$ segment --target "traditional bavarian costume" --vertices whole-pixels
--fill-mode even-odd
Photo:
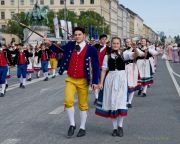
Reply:
[[[32,53],[30,53],[26,50],[20,50],[16,49],[14,52],[15,56],[14,58],[14,62],[15,66],[17,63],[17,77],[19,78],[20,82],[20,88],[25,88],[26,78],[27,70],[27,66],[29,63],[29,57],[33,56],[32,55]]]
[[[5,84],[7,76],[8,68],[8,64],[10,65],[12,64],[10,51],[7,49],[5,49],[1,48],[0,53],[0,83],[2,86],[0,97],[3,97],[5,94],[6,88],[6,84]]]
[[[123,117],[127,116],[127,110],[128,112],[127,105],[127,101],[128,97],[127,95],[128,91],[128,87],[127,76],[125,68],[125,61],[133,58],[133,53],[126,53],[120,54],[117,52],[113,52],[109,55],[105,55],[102,68],[103,69],[109,72],[108,73],[104,81],[104,85],[103,92],[98,98],[95,114],[107,118],[111,118],[113,122],[114,133],[117,129],[121,131],[122,135],[122,131]]]
[[[127,103],[128,108],[131,108],[132,106],[132,101],[134,96],[134,92],[140,88],[140,84],[138,83],[139,77],[140,79],[139,75],[138,66],[137,68],[136,60],[134,59],[130,59],[125,61],[126,65],[125,69],[126,67],[126,69],[128,81],[128,105]],[[130,47],[129,47],[125,49],[124,53],[131,53],[133,52],[134,54],[134,49]]]
[[[88,86],[90,83],[90,65],[89,60],[91,60],[92,70],[92,84],[98,84],[99,68],[98,58],[97,51],[95,48],[89,45],[84,41],[79,44],[75,42],[70,42],[67,44],[61,47],[64,50],[62,64],[59,71],[60,74],[64,74],[63,73],[66,69],[68,77],[64,80],[66,81],[65,96],[64,104],[70,121],[70,125],[68,133],[68,136],[72,136],[75,129],[74,112],[74,96],[76,92],[78,93],[78,97],[80,113],[81,123],[79,132],[77,136],[79,137],[85,135],[85,125],[87,116],[88,104]],[[50,49],[57,53],[58,53],[59,49],[55,46],[53,45],[48,48]],[[71,134],[69,133],[72,132]]]

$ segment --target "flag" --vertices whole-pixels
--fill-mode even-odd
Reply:
[[[57,15],[56,15],[53,20],[54,24],[54,30],[56,38],[59,38],[59,25]]]

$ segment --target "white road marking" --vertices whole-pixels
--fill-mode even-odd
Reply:
[[[26,85],[29,85],[40,81],[44,80],[44,77],[36,79],[35,79],[31,81],[30,82],[26,81]],[[19,88],[19,83],[17,84],[15,84],[8,87],[7,91],[10,91],[14,89]],[[53,76],[51,75],[48,77],[51,78]],[[57,75],[57,74],[56,73],[56,75]]]
[[[173,74],[174,73],[169,63],[169,61],[166,61],[166,65],[170,75],[172,79],[174,84],[180,98],[180,88]]]
[[[173,74],[177,76],[178,77],[180,77],[180,75],[175,72],[172,70]]]
[[[65,112],[65,110],[64,106],[61,106],[57,108],[48,114],[55,115],[57,115],[62,113],[64,110]],[[77,99],[75,99],[75,103],[77,103]]]
[[[51,112],[49,114],[53,115],[62,113],[64,110],[64,106],[61,106],[57,108]]]
[[[21,140],[19,139],[8,139],[3,142],[0,144],[15,144]]]
[[[57,88],[52,87],[47,87],[49,88],[43,88],[40,90],[40,94],[44,93],[48,91],[57,91]],[[65,86],[66,85],[62,85],[58,87],[58,89],[64,88]]]

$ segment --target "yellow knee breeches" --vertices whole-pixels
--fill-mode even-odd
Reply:
[[[57,62],[56,58],[50,58],[50,64],[52,69],[56,69],[57,67]]]
[[[79,110],[84,111],[88,109],[88,87],[87,80],[84,78],[78,78],[78,79],[70,77],[68,77],[65,79],[66,83],[65,92],[65,96],[64,103],[66,108],[69,108],[73,106],[74,104],[74,98],[76,91],[78,95]]]

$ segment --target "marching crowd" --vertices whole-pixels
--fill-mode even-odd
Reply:
[[[74,96],[76,92],[78,95],[78,101],[80,112],[80,126],[76,137],[81,137],[86,135],[86,124],[88,105],[88,90],[90,85],[94,91],[95,99],[94,103],[96,107],[95,114],[107,118],[111,118],[112,120],[113,129],[112,136],[116,136],[123,137],[123,123],[124,117],[126,117],[128,112],[128,108],[132,108],[132,101],[136,90],[138,95],[146,98],[148,87],[153,84],[153,75],[156,73],[157,57],[160,51],[159,46],[153,44],[144,38],[137,42],[129,38],[125,39],[125,45],[122,47],[122,40],[118,37],[113,37],[109,44],[107,34],[100,35],[98,43],[94,44],[94,42],[88,43],[85,38],[85,29],[77,26],[73,31],[74,41],[70,41],[66,45],[62,46],[53,43],[46,38],[44,38],[44,43],[34,48],[31,45],[25,46],[21,44],[16,45],[9,48],[4,45],[1,46],[0,53],[0,83],[2,87],[1,94],[2,98],[5,94],[9,67],[17,65],[17,74],[20,84],[19,88],[25,88],[26,82],[26,75],[28,81],[31,81],[31,72],[36,72],[38,78],[40,75],[40,71],[42,71],[44,76],[44,81],[48,81],[48,70],[51,69],[52,75],[52,79],[56,77],[55,71],[59,66],[59,74],[61,75],[67,70],[67,76],[65,79],[66,84],[64,98],[64,104],[66,109],[70,124],[67,135],[68,137],[72,137],[74,134],[76,129],[74,103]]]

